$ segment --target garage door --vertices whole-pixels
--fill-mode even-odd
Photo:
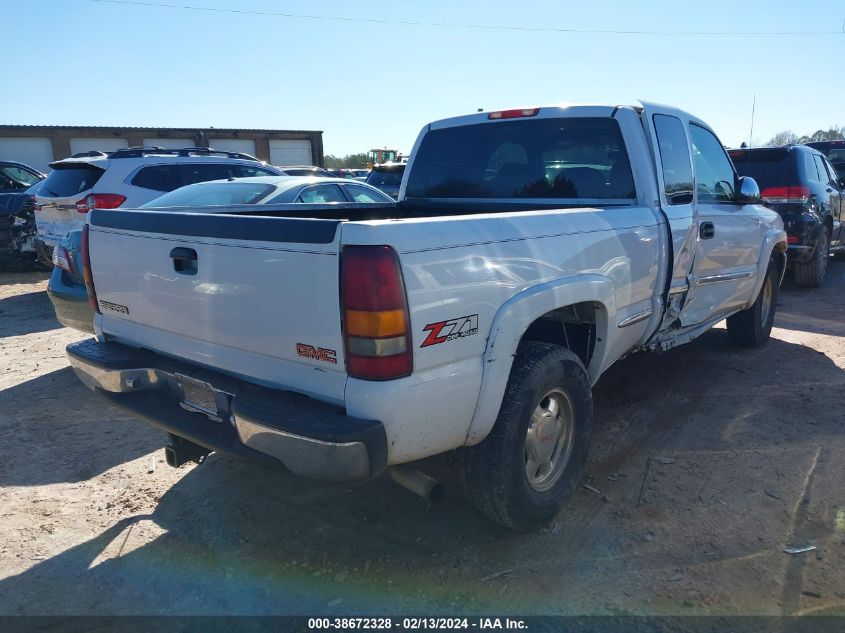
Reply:
[[[311,142],[308,140],[270,140],[270,164],[277,166],[312,165]]]
[[[252,156],[256,156],[256,149],[254,140],[242,139],[209,139],[209,146],[214,149],[223,151],[244,153]]]
[[[160,147],[166,149],[179,149],[191,147],[196,147],[196,142],[192,139],[164,138],[145,138],[142,143],[146,146]]]
[[[49,163],[53,161],[52,145],[49,138],[0,138],[0,160],[6,160],[24,163],[42,172],[50,172]]]
[[[76,154],[91,151],[113,152],[128,147],[128,141],[123,138],[70,138],[70,144],[71,154]]]

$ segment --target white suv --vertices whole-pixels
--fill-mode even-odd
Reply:
[[[51,163],[52,172],[38,189],[35,199],[37,233],[36,248],[40,259],[50,262],[53,248],[71,231],[82,228],[88,210],[95,208],[137,207],[182,186],[199,182],[223,179],[284,174],[277,169],[245,154],[217,151],[207,148],[167,149],[144,147],[120,150],[107,154],[100,152],[89,152]]]

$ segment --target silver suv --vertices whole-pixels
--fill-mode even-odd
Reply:
[[[209,148],[189,148],[170,150],[154,147],[139,147],[120,150],[111,153],[89,152],[51,163],[52,172],[38,189],[35,199],[37,233],[36,246],[40,260],[47,262],[51,260],[53,248],[72,230],[80,229],[84,225],[87,212],[94,208],[138,207],[166,193],[185,185],[212,180],[285,174],[247,154],[217,151]]]

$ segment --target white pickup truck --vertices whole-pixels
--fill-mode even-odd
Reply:
[[[729,339],[741,346],[760,346],[770,336],[787,244],[780,216],[761,205],[755,181],[738,177],[720,141],[705,123],[677,109],[646,103],[642,106],[583,106],[528,108],[474,114],[426,124],[410,156],[397,205],[272,205],[172,212],[95,210],[89,213],[84,245],[85,271],[97,338],[68,347],[71,363],[84,384],[171,434],[168,462],[175,466],[217,451],[309,477],[338,481],[368,478],[386,471],[410,488],[421,488],[425,477],[402,464],[459,448],[463,487],[470,501],[491,519],[514,529],[531,530],[553,516],[578,482],[588,450],[592,413],[591,387],[612,363],[637,349],[665,350],[693,339],[726,318]]]

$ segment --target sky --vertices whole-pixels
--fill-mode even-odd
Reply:
[[[153,3],[219,9],[212,11],[85,0],[1,0],[4,24],[1,48],[5,58],[20,59],[15,75],[6,73],[0,104],[0,124],[25,124],[298,129],[323,130],[326,154],[345,155],[383,146],[409,152],[422,125],[432,120],[483,110],[568,103],[631,104],[641,99],[679,106],[709,123],[727,146],[749,140],[755,95],[753,142],[763,142],[784,129],[803,134],[845,123],[845,4],[840,0],[591,1],[544,0],[424,1],[395,0],[298,2],[283,0],[142,0]],[[572,29],[580,31],[647,31],[673,35],[568,32],[535,29]],[[688,32],[729,33],[818,33],[811,35],[693,35]],[[284,17],[265,13],[283,13],[336,19]],[[406,22],[503,27],[428,26]]]

